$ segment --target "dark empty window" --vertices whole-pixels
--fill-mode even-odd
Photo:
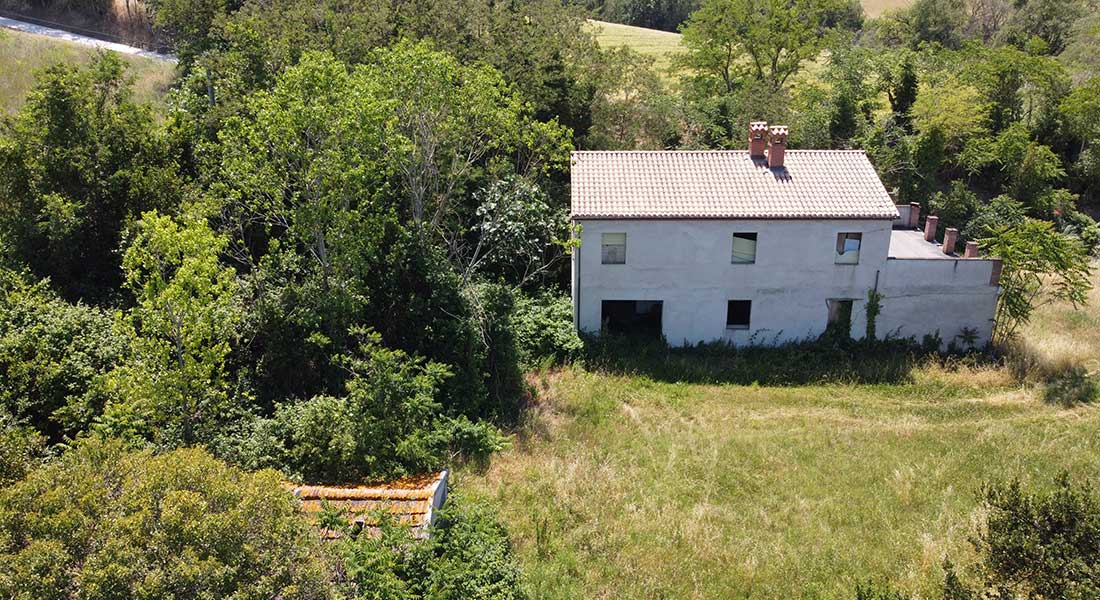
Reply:
[[[837,237],[835,264],[858,264],[862,237],[862,233],[839,233]]]
[[[663,301],[640,301],[604,300],[601,307],[602,312],[601,319],[603,329],[610,333],[624,335],[636,335],[648,337],[660,337],[662,333],[662,317]]]
[[[730,329],[749,329],[751,313],[751,301],[747,300],[729,300],[727,308],[727,321],[726,326]]]
[[[750,264],[755,263],[757,243],[757,233],[733,233],[732,258],[732,263],[737,264]]]

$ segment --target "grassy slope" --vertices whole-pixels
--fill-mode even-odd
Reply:
[[[42,36],[4,29],[0,29],[0,112],[13,113],[21,106],[27,93],[34,85],[34,74],[38,69],[59,62],[87,63],[98,50],[86,46]],[[124,60],[130,65],[130,73],[135,79],[135,96],[142,101],[154,101],[162,98],[174,75],[174,65],[142,57],[125,56]]]
[[[654,58],[656,67],[663,72],[668,72],[676,55],[685,51],[680,34],[593,20],[588,24],[597,30],[597,41],[605,47],[627,46],[644,55]],[[863,0],[865,14],[869,17],[878,17],[887,11],[902,8],[910,4],[912,0]]]
[[[862,0],[863,6],[865,13],[869,17],[877,17],[888,11],[907,7],[914,0]]]
[[[604,47],[614,47],[627,46],[639,53],[654,59],[656,67],[663,72],[670,68],[673,58],[684,51],[680,34],[613,23],[597,21],[589,21],[589,25],[597,30],[597,41]]]
[[[514,537],[535,598],[706,597],[798,597],[851,598],[856,581],[888,580],[927,598],[941,578],[940,565],[946,553],[964,563],[972,556],[968,539],[978,518],[975,492],[984,481],[1019,476],[1042,485],[1061,469],[1093,477],[1100,468],[1100,408],[1063,409],[1042,404],[1037,390],[1016,385],[1003,369],[948,371],[931,367],[914,373],[912,384],[882,386],[814,386],[783,388],[690,385],[572,370],[535,377],[542,400],[513,448],[498,458],[486,473],[461,473],[458,483],[498,501]],[[1079,314],[1060,306],[1045,308],[1028,334],[1056,354],[1070,348],[1080,356],[1100,358],[1100,308]]]

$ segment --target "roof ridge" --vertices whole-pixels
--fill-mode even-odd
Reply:
[[[752,156],[746,149],[724,150],[615,150],[574,152],[571,159],[571,213],[574,218],[854,218],[895,219],[898,214],[893,201],[865,151],[821,149],[789,150],[784,167],[770,167],[764,158]]]
[[[711,149],[709,150],[573,150],[570,154],[601,154],[605,155],[614,154],[725,154],[748,154],[748,149]],[[856,149],[788,149],[785,154],[800,153],[809,153],[852,154],[866,154],[866,150]]]

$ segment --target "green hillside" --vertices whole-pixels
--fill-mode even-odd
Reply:
[[[679,34],[656,30],[599,21],[590,20],[588,25],[596,30],[598,42],[604,47],[615,47],[626,46],[646,56],[654,58],[656,67],[663,71],[670,68],[673,57],[685,51]]]

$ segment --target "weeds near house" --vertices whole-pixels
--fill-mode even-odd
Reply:
[[[1063,406],[1094,401],[1100,391],[1097,380],[1100,375],[1100,311],[1091,308],[1100,306],[1100,290],[1094,287],[1085,296],[1086,309],[1080,309],[1069,301],[1055,302],[1038,308],[1034,317],[1004,350],[1006,364],[1015,378],[1026,384],[1045,387],[1044,397],[1049,402]]]
[[[909,339],[865,340],[843,340],[826,337],[776,345],[757,345],[738,347],[719,342],[674,349],[661,341],[606,335],[586,338],[586,367],[607,373],[641,375],[660,381],[708,384],[773,385],[785,386],[818,383],[851,383],[897,384],[911,382],[913,370],[923,365],[938,363],[946,365],[963,363],[978,364],[990,361],[991,357],[976,353],[938,354],[939,339],[918,343]]]

